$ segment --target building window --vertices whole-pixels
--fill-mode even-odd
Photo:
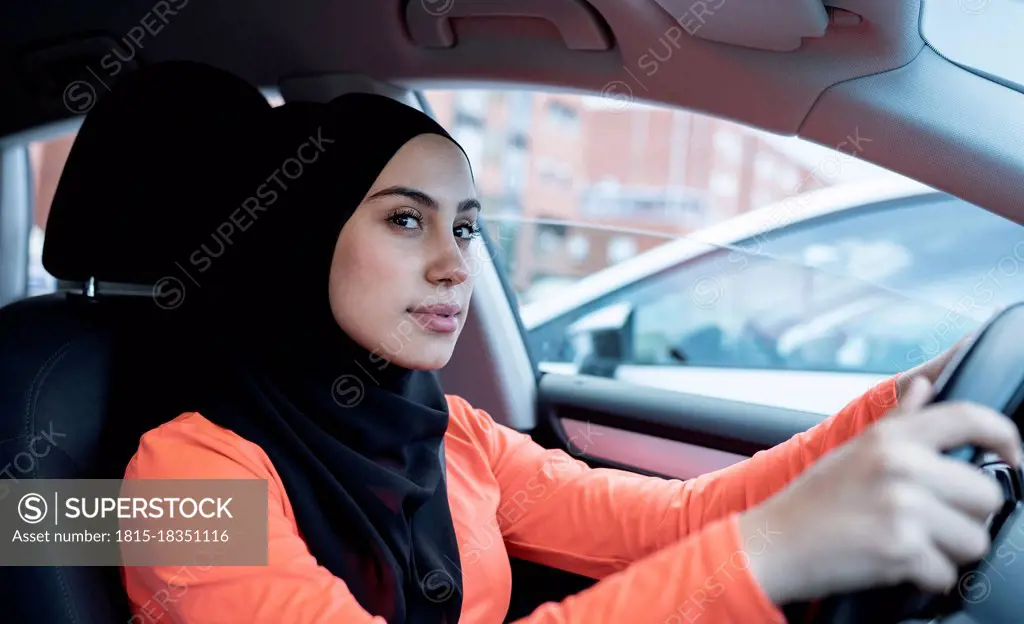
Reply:
[[[714,146],[716,153],[729,162],[738,162],[741,158],[743,150],[743,138],[738,134],[729,130],[718,128],[714,135]]]
[[[783,189],[790,193],[792,193],[796,191],[800,185],[800,175],[796,168],[789,166],[785,166],[779,171],[778,180]]]
[[[542,180],[561,186],[567,186],[571,185],[572,179],[572,170],[570,166],[563,162],[558,162],[548,157],[542,157],[537,159],[537,170],[538,174]]]
[[[533,94],[522,91],[510,92],[507,100],[508,112],[508,126],[511,133],[526,136],[529,132],[532,114]]]
[[[537,235],[537,243],[539,252],[543,254],[550,254],[555,252],[562,247],[566,238],[566,226],[558,224],[544,223],[538,226]]]
[[[616,236],[609,241],[607,248],[607,259],[609,263],[613,265],[624,261],[636,255],[637,251],[637,245],[635,239],[630,236]]]
[[[550,126],[570,132],[574,132],[578,129],[579,123],[578,113],[576,109],[572,107],[555,100],[550,100],[547,104],[547,122]]]
[[[500,166],[502,162],[502,157],[505,151],[505,147],[500,134],[492,132],[484,132],[484,146],[485,144],[484,154],[485,162],[490,165]]]
[[[484,134],[479,128],[472,126],[467,126],[463,125],[456,128],[454,133],[454,137],[469,158],[470,163],[474,170],[478,170],[482,167],[484,154]]]
[[[566,162],[561,162],[556,164],[555,172],[557,181],[563,186],[568,187],[572,185],[572,169]]]
[[[769,204],[773,200],[772,194],[765,190],[761,189],[753,194],[751,201],[751,208],[755,209],[763,207]]]
[[[738,192],[738,181],[735,175],[722,172],[715,172],[711,179],[710,184],[712,192],[717,195],[723,197],[735,197]]]
[[[684,224],[691,225],[702,223],[706,217],[703,193],[698,190],[684,187],[624,187],[613,181],[603,181],[582,190],[580,198],[580,214],[589,217],[636,218],[648,221],[661,221],[678,225]]]
[[[590,246],[590,242],[588,237],[582,234],[575,234],[569,238],[568,245],[569,254],[573,261],[578,262],[582,262],[588,257]]]
[[[510,134],[508,138],[508,143],[511,148],[519,148],[525,150],[529,145],[529,140],[527,135],[517,131]]]
[[[457,128],[462,127],[471,127],[483,130],[486,128],[485,120],[481,117],[470,115],[462,111],[456,111],[454,117],[453,126]]]
[[[518,193],[522,192],[525,185],[528,157],[528,153],[524,146],[520,146],[510,145],[506,153],[504,166],[505,184],[508,191]]]
[[[456,108],[458,112],[471,116],[482,118],[486,115],[490,92],[481,90],[466,90],[456,92]]]
[[[771,180],[775,174],[775,158],[769,153],[762,152],[757,154],[754,165],[755,169],[755,177],[759,180]]]
[[[541,156],[537,159],[536,166],[538,175],[543,179],[549,179],[554,177],[554,162],[548,157]]]

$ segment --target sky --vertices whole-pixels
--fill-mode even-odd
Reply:
[[[1019,88],[1024,88],[1024,40],[1021,36],[1021,30],[1024,25],[1024,0],[942,0],[925,3],[922,18],[922,34],[931,46],[947,59]]]
[[[770,143],[812,169],[819,167],[824,162],[834,156],[835,150],[821,146],[799,137],[787,137],[762,131],[754,131]],[[904,176],[862,160],[844,154],[842,161],[842,167],[834,177],[830,169],[829,178],[837,184],[897,178],[904,178]]]

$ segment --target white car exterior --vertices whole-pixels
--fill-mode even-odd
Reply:
[[[933,355],[982,322],[1000,305],[1024,297],[1024,276],[993,274],[992,269],[1024,239],[1023,227],[908,179],[867,185],[839,186],[811,192],[746,213],[592,274],[550,298],[521,306],[520,313],[542,371],[576,374],[585,352],[576,351],[569,360],[545,352],[564,348],[555,344],[585,329],[582,323],[601,323],[622,313],[620,302],[641,309],[642,322],[663,331],[638,332],[633,354],[644,362],[624,361],[614,368],[615,379],[700,395],[806,411],[824,416],[834,413],[872,385]],[[769,354],[786,365],[746,365],[733,354],[714,364],[666,361],[665,350],[681,335],[688,339],[710,330],[716,350],[761,321],[777,327]],[[795,301],[800,283],[811,284],[810,301]],[[1003,278],[985,288],[992,295],[981,297],[980,286],[986,277]],[[802,305],[807,315],[786,319],[785,311]],[[807,366],[786,359],[803,348]],[[826,308],[815,310],[813,298],[832,299]],[[671,290],[689,284],[689,301]],[[729,262],[743,263],[743,271],[730,271]],[[668,286],[647,288],[660,279]],[[878,355],[887,348],[896,356]],[[688,281],[673,280],[688,273]]]

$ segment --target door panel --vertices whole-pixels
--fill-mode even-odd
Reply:
[[[886,378],[887,374],[844,372],[744,369],[725,367],[671,366],[618,364],[614,371],[614,379],[640,385],[697,395],[789,409],[816,414],[823,418],[838,411],[849,402]],[[565,375],[577,374],[577,365],[570,363],[541,362],[539,366],[541,371]]]
[[[646,473],[685,480],[724,468],[743,460],[749,456],[721,451],[683,442],[679,442],[625,430],[562,417],[559,422],[567,438],[579,453],[606,463],[640,468]]]
[[[553,428],[560,419],[568,419],[614,428],[738,455],[748,456],[777,444],[821,421],[820,415],[801,411],[760,405],[630,384],[598,377],[544,374],[539,383],[539,395],[541,419],[538,429],[546,427]],[[569,438],[562,432],[557,432],[562,448],[568,448]]]
[[[594,467],[616,468],[660,477],[686,479],[742,461],[757,451],[769,448],[820,422],[821,415],[797,410],[764,406],[637,385],[599,377],[545,373],[539,381],[539,425],[531,434],[538,443],[550,448],[561,448]],[[513,558],[513,590],[508,622],[528,614],[546,601],[559,601],[592,585],[595,580]]]
[[[687,393],[808,412],[824,417],[837,412],[849,402],[889,376],[884,374],[811,371],[742,369],[730,368],[640,366],[622,365],[617,368],[615,377],[620,380]]]

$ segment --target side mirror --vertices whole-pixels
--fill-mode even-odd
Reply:
[[[580,374],[613,377],[617,366],[630,360],[633,347],[633,332],[634,306],[628,302],[622,302],[599,309],[581,318],[568,328],[568,337],[575,349],[577,355],[575,363]]]

